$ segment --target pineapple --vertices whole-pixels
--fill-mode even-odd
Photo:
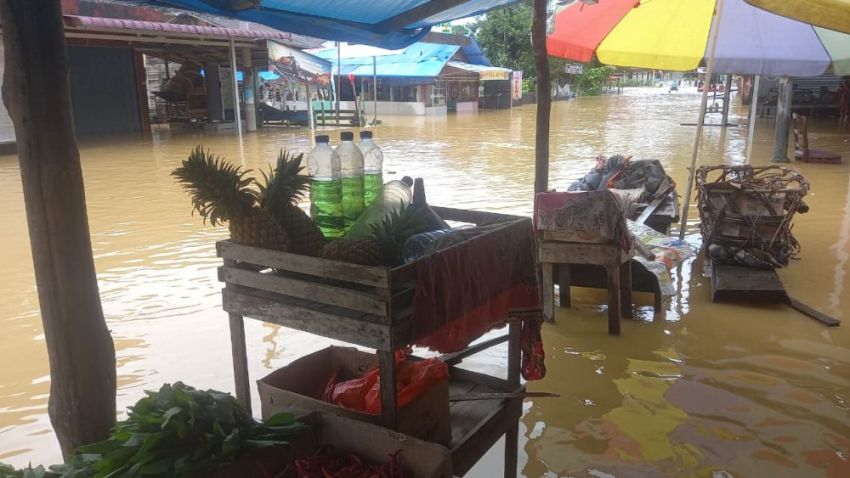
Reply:
[[[258,207],[259,193],[253,188],[254,180],[246,177],[247,172],[238,167],[227,163],[220,157],[216,156],[198,146],[191,153],[172,174],[177,180],[191,195],[193,209],[214,226],[228,223],[232,241],[251,246],[284,251],[288,250],[289,240],[285,230],[281,227],[264,211]]]
[[[291,241],[290,248],[291,252],[312,256],[320,255],[325,245],[325,239],[321,231],[311,218],[298,206],[298,202],[303,198],[310,183],[310,177],[305,174],[301,174],[303,153],[296,156],[285,150],[281,150],[277,162],[276,168],[268,173],[262,172],[263,181],[260,185],[259,199],[261,208],[267,212],[285,229]]]
[[[404,204],[386,216],[380,223],[371,225],[372,235],[361,237],[345,237],[329,243],[325,246],[322,256],[326,258],[359,264],[373,266],[377,265],[396,266],[403,263],[402,252],[404,243],[410,236],[427,231],[427,226],[422,209]]]

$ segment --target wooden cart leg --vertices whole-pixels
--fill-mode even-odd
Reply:
[[[504,478],[517,478],[518,458],[518,422],[507,429],[505,436],[505,459]]]
[[[654,308],[654,312],[656,315],[661,313],[663,312],[662,307],[662,294],[659,288],[654,293],[654,302],[653,306]]]
[[[553,271],[554,263],[541,263],[542,273],[542,278],[543,282],[542,286],[543,292],[543,311],[545,320],[554,322],[554,294]]]
[[[382,423],[387,428],[397,430],[397,389],[396,368],[395,355],[393,351],[385,351],[379,350],[377,353],[379,358],[380,378],[381,406]]]
[[[518,322],[513,322],[508,325],[508,362],[507,379],[511,387],[511,391],[520,386],[521,364],[521,343],[520,345],[522,323]]]
[[[560,307],[565,308],[571,307],[570,282],[571,284],[570,269],[570,264],[559,264],[558,266],[560,297],[559,303]]]
[[[251,393],[248,368],[244,324],[244,320],[241,315],[230,313],[229,318],[235,386],[236,397],[238,402],[245,408],[249,415],[252,413],[251,400]]]
[[[615,265],[608,265],[607,270],[608,302],[608,327],[610,335],[620,335],[620,307],[619,298],[620,294],[619,289],[619,266]]]
[[[620,276],[620,296],[622,317],[632,319],[633,317],[632,281],[632,275],[631,260],[627,260],[619,266]]]

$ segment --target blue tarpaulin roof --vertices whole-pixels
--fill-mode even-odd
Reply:
[[[449,45],[417,42],[401,51],[374,57],[377,64],[377,77],[418,78],[428,78],[432,79],[440,74],[445,65],[461,47],[457,45]],[[373,75],[373,56],[354,56],[348,57],[342,56],[340,72],[344,76],[353,74],[357,77]],[[334,65],[334,73],[336,73],[337,51],[336,47],[311,52],[316,56],[331,61]]]
[[[456,3],[437,0],[370,0],[365,6],[363,0],[258,0],[259,8],[232,10],[220,6],[228,4],[229,0],[150,0],[156,3],[163,3],[187,9],[264,24],[280,30],[327,39],[372,45],[390,49],[404,48],[422,38],[432,25],[483,13],[491,9],[516,2],[518,0],[462,0],[450,8],[445,7]]]

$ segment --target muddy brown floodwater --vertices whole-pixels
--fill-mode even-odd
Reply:
[[[520,468],[525,476],[660,477],[850,477],[850,324],[829,329],[780,305],[726,305],[710,303],[701,259],[687,261],[673,278],[678,292],[655,317],[648,296],[637,294],[638,320],[624,321],[622,337],[608,337],[601,291],[576,289],[572,308],[558,311],[557,323],[544,325],[548,376],[529,389],[559,393],[562,397],[527,400],[521,426]],[[187,129],[148,137],[82,141],[81,152],[95,258],[104,309],[118,352],[119,406],[122,410],[162,383],[181,380],[198,387],[233,391],[227,316],[221,311],[214,242],[225,237],[225,230],[204,227],[169,174],[195,144],[203,144],[232,161],[252,169],[269,164],[281,146],[307,151],[310,133],[303,129],[268,129],[239,143],[233,135],[206,135]],[[430,203],[530,215],[533,177],[534,106],[441,119],[386,117],[375,138],[385,150],[387,177],[424,176]],[[15,157],[0,157],[0,292],[0,461],[16,464],[57,462],[61,457],[46,414],[49,374],[31,262],[19,173]],[[653,89],[626,90],[626,94],[555,103],[552,116],[551,187],[562,188],[592,167],[596,153],[626,153],[660,160],[684,190],[694,129],[680,124],[695,121],[699,96],[686,88],[676,95]],[[803,247],[800,258],[779,274],[788,289],[801,300],[840,319],[850,320],[850,288],[845,288],[850,268],[850,129],[831,120],[817,120],[812,127],[811,144],[844,153],[846,165],[793,165],[811,179],[810,213],[797,216],[795,231]],[[248,320],[249,362],[252,380],[330,342],[324,338]],[[743,163],[747,129],[707,128],[701,163]],[[767,164],[772,151],[772,120],[759,120],[753,164]],[[506,350],[497,347],[469,362],[472,366],[501,374]],[[497,476],[503,451],[496,445],[475,468],[470,476]],[[735,109],[731,122],[745,123],[743,108]]]

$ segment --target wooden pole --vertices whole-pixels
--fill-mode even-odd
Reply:
[[[793,83],[790,78],[786,76],[781,78],[779,82],[779,93],[777,105],[775,139],[775,146],[772,162],[788,162],[788,149],[791,115],[791,107]]]
[[[242,129],[240,112],[239,101],[238,81],[237,76],[238,68],[236,60],[235,44],[232,38],[230,40],[230,54],[233,92],[232,97],[234,105],[234,117],[239,140],[241,141],[242,137]]]
[[[533,9],[532,39],[537,83],[536,87],[537,95],[536,126],[535,157],[535,193],[548,191],[549,161],[549,135],[550,127],[551,89],[548,54],[546,47],[547,0],[534,0]]]
[[[77,447],[104,439],[116,420],[116,378],[114,345],[103,316],[91,247],[82,173],[73,125],[66,46],[60,0],[0,0],[0,20],[2,24],[5,65],[2,91],[4,103],[14,124],[36,283],[50,367],[50,392],[48,412],[62,451],[66,457]]]
[[[722,121],[722,128],[726,128],[728,123],[728,117],[730,106],[731,97],[732,77],[731,73],[726,75],[724,94],[723,98]]]
[[[689,176],[681,218],[681,222],[679,234],[680,240],[684,238],[693,187],[697,160],[704,124],[707,104],[707,95],[712,76],[718,35],[716,34],[712,36],[709,56],[706,69],[706,74],[696,128],[694,143],[689,171]],[[724,0],[717,0],[716,9],[716,13],[713,19],[714,31],[718,32],[723,8]]]
[[[340,125],[340,107],[341,85],[341,42],[337,42],[337,71],[336,92],[335,97],[336,119],[336,126],[339,127]]]

